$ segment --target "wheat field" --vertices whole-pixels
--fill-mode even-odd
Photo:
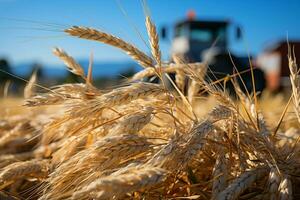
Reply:
[[[92,28],[75,26],[68,28],[63,32],[71,36],[103,43],[119,48],[143,67],[143,69],[113,89],[103,91],[96,88],[93,84],[91,64],[87,73],[67,52],[57,47],[52,52],[64,62],[69,71],[83,78],[84,82],[59,85],[42,92],[37,92],[36,74],[33,74],[24,91],[24,100],[2,99],[0,106],[0,199],[49,199],[53,200],[66,199],[214,199],[219,200],[232,199],[299,199],[300,179],[299,127],[300,119],[300,91],[299,72],[294,57],[289,56],[292,91],[289,99],[279,95],[274,97],[264,93],[258,100],[257,93],[245,94],[237,83],[238,73],[228,78],[235,88],[236,97],[229,96],[222,88],[222,84],[206,81],[204,77],[208,68],[205,63],[187,63],[178,57],[173,58],[174,62],[162,61],[158,35],[154,24],[148,15],[145,22],[149,38],[151,55],[146,54],[131,44],[115,36]],[[157,76],[161,83],[142,82],[143,77]],[[176,73],[175,81],[169,80],[174,88],[167,87],[168,73]]]

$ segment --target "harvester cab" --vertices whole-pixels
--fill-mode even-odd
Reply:
[[[229,75],[233,74],[234,71],[238,70],[241,74],[244,83],[240,86],[244,91],[248,90],[249,92],[253,91],[250,66],[248,56],[240,57],[235,56],[231,51],[229,47],[229,27],[233,26],[236,39],[241,39],[242,35],[241,28],[227,20],[196,20],[193,12],[188,12],[188,18],[182,21],[176,23],[173,29],[174,35],[171,41],[171,57],[174,55],[189,63],[194,62],[206,62],[210,68],[207,75],[207,79],[214,81],[218,79],[222,79]],[[265,86],[264,75],[260,69],[255,69],[254,72],[256,90],[259,91],[263,90]],[[164,26],[161,30],[161,37],[164,39],[167,35],[167,30]],[[226,87],[230,92],[234,91],[232,84],[229,82]],[[237,77],[238,81],[242,84],[242,81]]]
[[[175,25],[174,34],[174,38],[172,42],[171,53],[183,56],[189,62],[194,62],[203,60],[203,53],[211,48],[216,48],[220,51],[225,51],[227,48],[227,36],[226,29],[227,31],[228,22],[224,21],[202,21],[186,20],[181,22],[180,22]]]

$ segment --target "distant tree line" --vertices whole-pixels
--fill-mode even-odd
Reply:
[[[0,97],[2,97],[5,92],[5,88],[9,87],[9,93],[15,95],[20,95],[23,93],[23,89],[27,82],[18,78],[13,76],[13,72],[12,68],[7,59],[3,58],[0,58]],[[43,71],[42,65],[37,63],[33,63],[31,67],[31,72],[27,74],[22,76],[25,80],[29,80],[32,73],[36,71],[38,79],[38,83],[43,85],[47,87],[51,87],[51,85],[54,85],[66,83],[79,83],[84,81],[79,77],[70,72],[68,72],[66,76],[61,78],[55,77],[49,78]],[[94,77],[94,85],[99,88],[104,89],[108,87],[116,84],[120,84],[124,81],[124,77],[131,77],[135,72],[133,67],[128,66],[128,68],[120,72],[120,76],[112,77],[114,76],[106,76]]]

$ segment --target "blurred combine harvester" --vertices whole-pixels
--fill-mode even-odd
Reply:
[[[291,53],[294,53],[296,58],[300,59],[300,41],[289,41],[288,45],[286,41],[278,41],[280,42],[273,43],[265,49],[263,53],[258,56],[257,60],[257,64],[264,70],[267,83],[267,88],[272,91],[278,91],[282,89],[290,87],[290,77],[289,79],[290,71],[288,65],[288,60],[287,58],[289,46],[291,47],[292,51]]]
[[[253,92],[251,73],[248,55],[243,57],[234,55],[230,49],[229,44],[229,28],[233,28],[235,31],[235,38],[238,40],[242,38],[242,31],[240,27],[233,23],[227,20],[219,20],[215,21],[207,20],[196,20],[194,11],[189,11],[186,19],[185,19],[176,23],[174,29],[174,36],[171,42],[171,56],[175,55],[188,62],[206,62],[209,66],[211,71],[208,73],[207,77],[213,81],[215,80],[224,78],[230,74],[234,74],[235,68],[240,72],[246,88],[249,92]],[[289,71],[287,61],[287,46],[282,45],[277,49],[269,50],[261,56],[259,62],[254,62],[253,58],[250,59],[254,69],[255,85],[257,91],[262,91],[267,85],[271,91],[280,89],[281,81],[275,78],[275,76],[288,76]],[[166,27],[162,27],[161,32],[161,38],[167,38],[167,31]],[[233,91],[233,85],[229,82],[225,85],[229,91]],[[274,59],[278,59],[282,61],[280,64],[275,62],[276,66],[272,67],[268,65],[273,65]],[[237,77],[242,89],[245,91],[245,88],[240,79]],[[279,58],[274,58],[273,53],[279,54]],[[278,74],[274,75],[276,70],[280,71],[281,75]],[[272,53],[272,57],[268,55]]]

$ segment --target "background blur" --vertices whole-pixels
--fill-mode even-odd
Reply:
[[[46,78],[57,81],[63,81],[68,74],[61,61],[52,54],[53,47],[61,47],[80,62],[84,67],[88,67],[88,57],[92,51],[94,55],[94,76],[100,80],[99,84],[105,84],[105,80],[112,77],[117,78],[131,74],[141,68],[126,55],[118,50],[100,43],[69,37],[62,30],[73,25],[82,25],[100,29],[118,36],[134,44],[149,54],[149,51],[137,32],[136,27],[146,41],[147,37],[144,21],[144,9],[140,0],[111,0],[107,1],[89,0],[0,0],[0,59],[5,59],[9,68],[1,68],[27,79],[34,68],[40,68],[40,73]],[[251,55],[256,56],[260,54],[268,47],[279,41],[286,41],[287,37],[291,40],[298,40],[300,35],[299,13],[300,1],[296,0],[284,1],[277,0],[263,1],[258,0],[246,1],[188,0],[148,0],[147,3],[152,17],[158,28],[167,27],[167,38],[160,43],[164,59],[170,59],[170,46],[173,35],[172,28],[177,21],[185,19],[188,10],[194,10],[198,19],[228,20],[237,24],[243,29],[243,40],[236,41],[233,37],[229,39],[230,51],[238,55],[245,54],[249,51]]]

